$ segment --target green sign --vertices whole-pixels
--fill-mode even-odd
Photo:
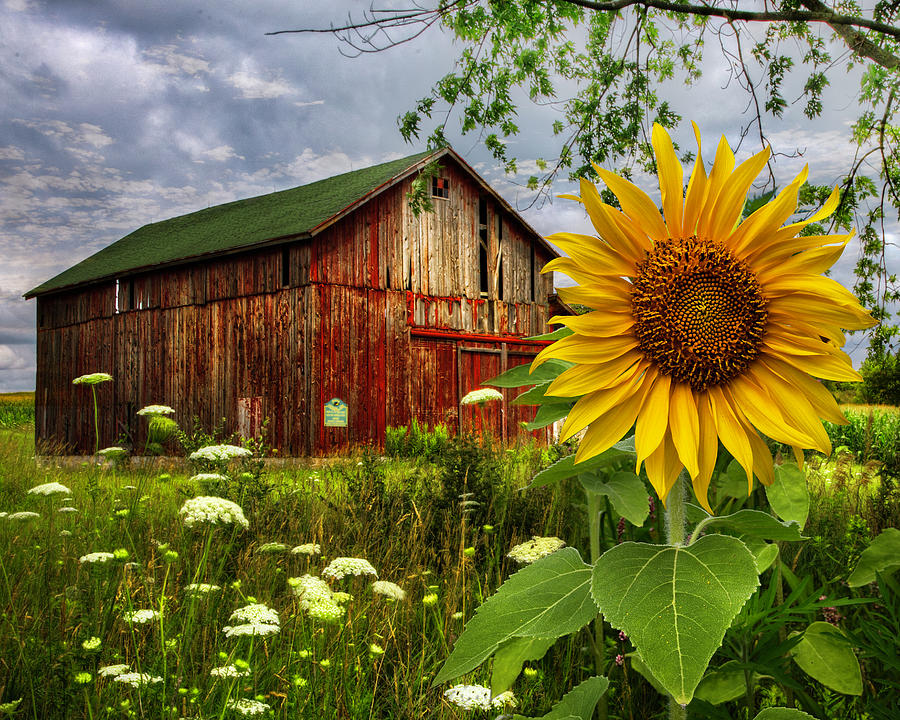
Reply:
[[[329,427],[347,427],[348,423],[348,404],[337,398],[333,398],[324,404],[324,426]]]

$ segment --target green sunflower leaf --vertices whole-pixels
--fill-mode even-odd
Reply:
[[[525,363],[511,368],[502,374],[483,382],[483,385],[506,388],[537,385],[554,379],[564,371],[575,364],[570,362],[552,358],[537,367],[534,372],[530,373],[531,363]]]
[[[641,527],[649,514],[648,493],[643,481],[634,473],[626,471],[619,471],[614,473],[606,480],[593,473],[579,474],[579,480],[584,488],[588,491],[608,497],[616,512],[637,527]]]
[[[627,542],[610,549],[595,564],[591,588],[595,601],[608,622],[631,638],[641,659],[655,678],[679,703],[686,704],[690,702],[712,656],[721,644],[726,630],[759,583],[754,557],[739,539],[723,535],[709,535],[688,546],[664,546]]]
[[[545,404],[541,405],[536,413],[533,421],[526,423],[525,427],[529,431],[540,429],[567,416],[573,407],[571,402]]]
[[[545,394],[552,381],[547,381],[528,390],[520,394],[513,400],[511,404],[516,405],[532,405],[559,404],[562,402],[573,403],[578,399],[577,397],[567,398],[563,398]]]
[[[567,327],[563,326],[551,332],[539,335],[526,337],[524,340],[544,341],[553,341],[560,340],[575,333]]]
[[[726,528],[740,535],[749,536],[765,540],[799,541],[807,538],[801,535],[799,525],[796,521],[782,522],[770,514],[758,510],[743,509],[729,515],[712,517],[701,508],[690,504],[686,504],[686,511],[690,519],[706,520],[705,527],[717,526]]]
[[[607,690],[609,682],[605,676],[594,676],[584,681],[570,691],[544,715],[539,718],[530,719],[520,715],[514,715],[512,720],[591,720],[596,705]]]
[[[774,512],[786,522],[797,522],[801,531],[805,526],[809,511],[809,496],[806,481],[806,475],[795,463],[786,461],[780,466],[776,465],[774,469],[775,480],[773,484],[765,488],[767,498]]]
[[[539,660],[556,641],[556,637],[547,638],[519,637],[508,641],[497,650],[493,659],[491,679],[491,695],[497,695],[508,690],[521,672],[523,664],[527,661]]]
[[[867,549],[862,552],[856,567],[847,580],[849,587],[858,587],[876,581],[876,572],[886,573],[900,568],[900,530],[893,528],[887,528],[875,538]]]
[[[713,705],[718,705],[741,697],[746,693],[745,676],[744,671],[736,661],[729,661],[721,666],[709,672],[705,675],[696,689],[694,696]],[[755,683],[758,673],[752,673]]]
[[[813,623],[806,628],[799,643],[792,650],[793,659],[800,668],[814,679],[831,689],[842,694],[855,695],[862,695],[862,681],[859,663],[848,640],[840,630],[827,622],[818,621]]]
[[[536,474],[528,487],[532,488],[547,485],[588,472],[615,467],[627,461],[634,463],[635,453],[632,438],[626,438],[604,452],[580,463],[576,464],[574,455],[566,456],[547,468]]]
[[[516,637],[559,637],[579,630],[596,616],[597,610],[590,593],[591,568],[583,562],[579,553],[573,548],[564,548],[526,567],[510,577],[476,612],[453,647],[451,654],[438,673],[432,684],[436,685],[459,676],[477,667],[503,644]]]
[[[784,708],[779,707],[775,708],[769,708],[762,710],[753,720],[816,720],[816,718],[802,711],[791,708]]]

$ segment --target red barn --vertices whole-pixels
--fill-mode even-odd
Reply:
[[[197,416],[207,429],[226,417],[227,429],[255,435],[263,418],[269,418],[269,441],[285,455],[327,454],[355,444],[383,443],[386,426],[446,422],[453,431],[478,419],[476,411],[458,406],[462,395],[509,367],[528,361],[543,345],[523,338],[546,332],[551,281],[539,269],[557,253],[450,148],[412,156],[283,191],[230,203],[144,226],[27,293],[37,301],[36,442],[82,453],[93,449],[93,409],[88,388],[70,383],[76,375],[108,371],[115,381],[98,386],[101,446],[125,436],[140,448],[146,423],[134,413],[146,404],[170,404],[183,428]],[[505,402],[489,405],[485,417],[496,437],[514,438],[534,409],[508,405],[516,391],[504,391]],[[414,215],[407,200],[416,179],[430,197],[435,211]],[[438,162],[437,175],[421,174]]]

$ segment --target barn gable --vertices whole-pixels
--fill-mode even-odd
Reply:
[[[29,292],[38,302],[37,442],[55,442],[83,451],[92,445],[91,408],[70,378],[93,370],[113,373],[101,432],[107,445],[123,435],[139,446],[144,428],[133,413],[145,404],[164,403],[175,407],[182,426],[196,416],[207,428],[226,417],[230,428],[252,433],[269,417],[269,440],[285,454],[319,454],[357,443],[382,442],[385,427],[411,421],[447,422],[455,431],[472,419],[459,410],[458,399],[483,380],[534,355],[541,346],[524,338],[545,331],[551,282],[539,269],[556,253],[450,148],[406,158],[286,191],[212,208],[144,227]],[[442,169],[432,185],[434,212],[414,216],[406,197],[421,168],[437,159]],[[511,438],[530,411],[503,403],[487,415],[496,435]],[[345,401],[350,409],[347,427],[326,425],[323,407],[333,397]]]

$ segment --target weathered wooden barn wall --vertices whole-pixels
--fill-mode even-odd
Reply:
[[[318,454],[383,439],[385,427],[408,424],[412,418],[432,424],[445,421],[454,430],[479,422],[478,410],[458,408],[461,396],[506,367],[528,361],[542,346],[515,338],[545,332],[550,279],[538,271],[553,255],[464,170],[447,157],[442,175],[449,180],[449,198],[434,198],[435,212],[414,218],[405,199],[412,179],[397,183],[314,236],[245,252],[168,268],[160,268],[71,291],[38,296],[37,442],[85,453],[93,448],[93,410],[90,387],[70,385],[73,377],[90,372],[111,372],[115,381],[97,386],[102,446],[130,437],[139,451],[145,439],[146,422],[134,413],[151,402],[171,405],[181,426],[189,428],[195,415],[206,429],[226,417],[226,428],[255,434],[262,418],[269,418],[268,440],[284,454]],[[504,404],[487,408],[484,419],[496,436],[512,439],[534,410]],[[334,396],[349,404],[349,427],[333,428],[323,426],[323,404]],[[484,259],[478,256],[482,234],[487,248]],[[488,266],[488,277],[481,279],[479,264]]]

